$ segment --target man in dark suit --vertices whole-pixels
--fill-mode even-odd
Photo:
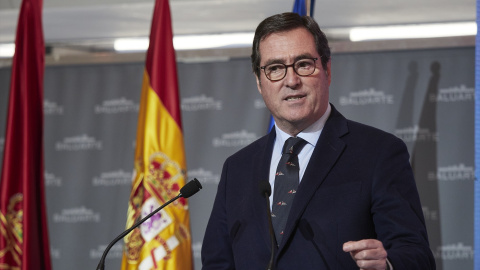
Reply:
[[[300,16],[294,13],[284,13],[266,18],[256,29],[252,52],[252,65],[256,77],[258,89],[275,120],[275,128],[268,134],[228,158],[225,162],[214,205],[205,235],[202,250],[203,269],[266,269],[270,263],[273,269],[409,269],[435,269],[435,263],[428,242],[424,219],[405,144],[395,136],[371,127],[345,119],[328,100],[331,75],[330,51],[326,37],[312,18]],[[271,249],[267,202],[259,188],[260,182],[269,182],[274,192],[270,197],[275,245]]]

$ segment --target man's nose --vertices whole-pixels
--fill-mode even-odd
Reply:
[[[293,67],[294,66],[288,66],[286,70],[286,74],[284,79],[285,81],[286,86],[293,89],[297,87],[299,85],[300,81],[300,77],[295,71]]]

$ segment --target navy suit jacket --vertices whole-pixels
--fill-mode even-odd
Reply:
[[[423,214],[406,147],[400,139],[381,130],[348,120],[332,106],[332,112],[324,127],[297,191],[286,226],[282,242],[275,248],[274,269],[278,270],[289,269],[358,269],[350,254],[342,251],[344,242],[375,238],[381,241],[388,253],[388,258],[395,270],[435,269],[435,263],[428,241]],[[225,161],[215,201],[205,234],[202,249],[203,270],[220,269],[266,269],[272,252],[269,232],[267,204],[259,189],[259,182],[268,181],[270,164],[275,134],[274,128],[270,133],[237,152]]]

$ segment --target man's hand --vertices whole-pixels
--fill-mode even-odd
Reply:
[[[356,263],[360,270],[383,270],[387,269],[387,253],[383,246],[382,242],[375,239],[368,239],[364,240],[356,241],[351,241],[344,243],[343,248],[344,252],[350,252],[351,256]]]

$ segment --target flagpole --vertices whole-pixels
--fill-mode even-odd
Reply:
[[[309,16],[310,16],[311,12],[310,13],[311,5],[311,0],[306,0],[306,15]]]

